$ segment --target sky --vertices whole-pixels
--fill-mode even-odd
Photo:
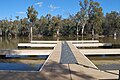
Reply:
[[[1,0],[0,3],[0,20],[8,18],[7,19],[13,18],[11,19],[15,20],[16,19],[15,16],[19,16],[21,18],[27,17],[26,13],[27,11],[28,6],[29,6],[33,5],[38,12],[39,14],[38,13],[38,18],[43,15],[44,16],[49,13],[55,16],[59,14],[62,15],[63,18],[67,18],[69,14],[73,14],[77,13],[80,9],[79,2],[81,0]],[[93,0],[99,2],[101,7],[103,8],[103,11],[105,15],[107,12],[116,11],[120,11],[120,0]]]

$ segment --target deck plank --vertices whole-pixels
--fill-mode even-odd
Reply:
[[[106,71],[101,71],[87,58],[84,54],[80,53],[78,49],[73,45],[71,44],[73,43],[68,42],[68,44],[72,51],[78,62],[78,64],[71,64],[69,65],[70,67],[72,78],[74,80],[82,79],[83,80],[89,80],[104,79],[118,79],[118,74],[111,73]]]
[[[44,76],[43,79],[45,78],[46,80],[46,78],[50,80],[70,80],[70,74],[68,64],[60,64],[61,49],[61,45],[62,45],[60,41],[57,45],[56,47],[55,45],[55,47],[52,54],[51,54],[43,68],[41,72],[39,73]]]
[[[9,71],[0,71],[0,80],[90,80],[107,79],[118,79],[118,72],[116,73],[109,71],[101,71],[87,58],[84,54],[80,53],[78,49],[70,42],[67,43],[69,46],[72,52],[72,53],[75,57],[77,61],[77,65],[76,63],[72,64],[67,63],[65,64],[61,64],[60,62],[62,47],[62,43],[60,42],[62,41],[58,42],[56,46],[55,46],[53,51],[50,55],[48,59],[46,61],[44,65],[40,71],[36,72],[25,72]]]

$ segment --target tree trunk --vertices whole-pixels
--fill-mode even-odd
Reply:
[[[83,39],[84,28],[86,23],[85,22],[82,26],[82,41]]]

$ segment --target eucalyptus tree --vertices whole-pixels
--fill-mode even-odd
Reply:
[[[54,29],[53,33],[54,31],[54,35],[58,35],[59,32],[57,32],[59,24],[59,21],[57,17],[55,16],[53,16],[52,19],[52,25]]]
[[[19,22],[21,21],[17,21],[19,20],[19,16],[15,16],[17,20],[15,20],[14,22],[14,26],[15,24],[17,31],[16,29],[17,33],[18,35],[18,30],[20,23]]]
[[[48,28],[47,23],[48,25],[47,19],[43,16],[42,15],[39,21],[39,25],[40,24],[38,29],[40,33],[40,34],[44,36],[44,35],[48,35]]]
[[[104,30],[104,35],[112,35],[116,33],[119,34],[120,28],[120,14],[119,13],[115,11],[111,11],[111,12],[106,14],[105,19],[105,23],[103,28]]]
[[[7,33],[9,29],[8,25],[9,26],[10,25],[9,21],[7,19],[3,19],[1,22],[1,24],[2,36],[7,36]]]
[[[32,25],[31,26],[31,32],[30,30],[31,34],[31,42],[32,40],[32,28],[34,24],[35,20],[36,21],[38,13],[34,8],[33,6],[29,6],[27,10],[27,16],[29,20],[29,23],[30,21]]]
[[[82,37],[83,39],[84,28],[86,24],[88,19],[89,19],[89,13],[91,9],[90,4],[90,2],[93,0],[85,0],[83,1],[81,0],[79,4],[81,6],[80,10],[77,14],[79,21],[80,19],[80,24],[82,27]]]
[[[90,4],[91,12],[90,10],[89,17],[89,25],[91,25],[92,30],[92,34],[94,38],[94,33],[97,34],[102,34],[103,31],[102,30],[103,16],[102,8],[98,2],[91,1]]]
[[[19,18],[19,16],[16,16],[17,21]]]
[[[51,14],[47,14],[45,17],[47,22],[46,28],[47,32],[47,36],[52,36],[53,35],[52,22],[52,15]]]
[[[26,18],[22,19],[20,19],[20,24],[19,22],[20,25],[18,29],[18,31],[19,33],[18,32],[19,36],[28,36],[29,34],[28,35],[29,31],[28,24],[28,19]]]
[[[78,21],[79,19],[80,24],[82,27],[82,36],[83,38],[84,29],[86,25],[88,22],[89,21],[91,21],[91,24],[98,26],[98,25],[101,26],[101,16],[103,15],[102,10],[102,8],[101,8],[99,3],[97,2],[92,1],[94,0],[85,0],[83,1],[81,0],[79,6],[80,4],[81,9],[80,7],[80,11],[76,14]]]
[[[56,15],[58,16],[53,16],[52,19],[52,23],[54,31],[53,31],[55,36],[56,34],[58,38],[60,35],[60,29],[62,25],[61,17],[62,18],[60,15]]]
[[[62,16],[60,15],[55,16],[57,17],[57,22],[56,20],[57,24],[57,35],[59,38],[60,34],[60,29],[62,25]]]
[[[61,26],[62,31],[61,32],[63,36],[74,36],[76,28],[75,30],[75,25],[73,20],[72,22],[72,20],[68,18],[69,19],[63,19],[62,22],[62,28]]]

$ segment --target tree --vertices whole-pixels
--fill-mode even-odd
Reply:
[[[103,31],[104,35],[108,35],[106,36],[110,35],[113,35],[115,33],[119,34],[120,28],[120,14],[119,13],[115,11],[111,11],[111,12],[106,14],[105,18],[105,22],[103,26],[103,30],[105,31]]]
[[[78,23],[80,22],[80,24],[82,27],[82,37],[83,39],[84,28],[86,24],[88,19],[89,19],[89,14],[91,10],[90,2],[93,0],[87,1],[89,0],[84,0],[84,2],[80,1],[79,5],[81,6],[80,10],[76,15],[78,18],[79,22]]]
[[[52,19],[52,26],[55,26],[53,27],[54,29],[54,35],[57,35],[58,38],[60,34],[58,33],[60,33],[60,29],[62,24],[61,17],[60,15],[56,15],[58,16],[53,16]]]
[[[20,19],[20,25],[18,29],[19,33],[19,36],[24,36],[25,37],[29,35],[28,20],[27,18],[23,18],[25,19]]]
[[[92,1],[94,0],[85,0],[83,1],[81,0],[79,5],[81,6],[80,11],[76,14],[78,21],[79,22],[80,22],[81,27],[82,25],[82,36],[83,38],[84,29],[87,23],[90,22],[91,25],[95,27],[97,27],[99,24],[99,28],[96,28],[96,31],[99,29],[102,24],[102,20],[101,16],[103,15],[102,10],[102,8],[101,8],[99,3],[97,2]]]
[[[93,0],[90,4],[91,8],[91,10],[89,14],[89,23],[91,26],[93,32],[92,33],[93,37],[94,36],[94,32],[97,34],[102,34],[102,26],[103,16],[102,7],[99,6],[101,5],[97,2],[93,2]]]
[[[17,21],[19,18],[19,16],[16,16]]]
[[[19,21],[17,20],[19,20],[19,16],[16,16],[17,21],[16,19],[14,22],[16,25],[15,26],[17,27],[17,31],[16,29],[17,33],[18,35],[18,33]]]
[[[75,26],[74,21],[73,21],[70,19],[64,19],[62,20],[62,24],[61,31],[63,36],[74,36],[75,32],[76,28],[75,30]]]
[[[33,26],[35,21],[36,21],[38,13],[34,8],[33,6],[29,6],[27,10],[27,16],[30,22],[32,23],[31,29],[30,33],[31,31],[31,42],[32,40],[32,26]]]

